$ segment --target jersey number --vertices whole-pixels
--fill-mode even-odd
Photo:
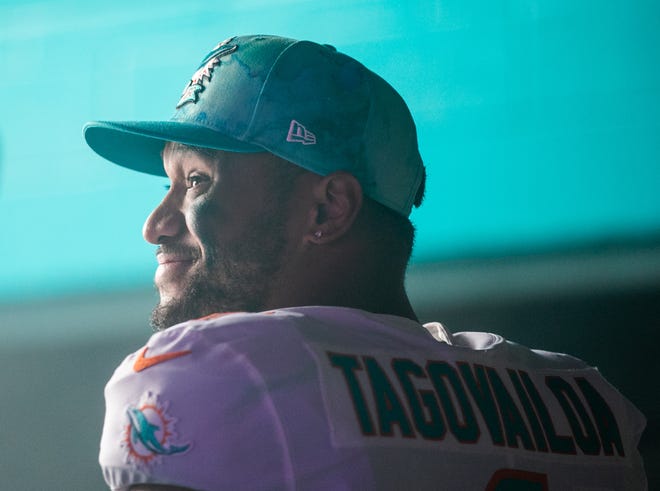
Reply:
[[[514,469],[500,469],[493,474],[486,488],[486,491],[548,491],[547,474],[537,473]]]

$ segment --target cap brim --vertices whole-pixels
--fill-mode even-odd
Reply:
[[[100,156],[114,163],[141,172],[161,176],[166,176],[162,162],[161,153],[165,142],[170,141],[196,146],[234,152],[247,153],[265,152],[265,148],[252,144],[248,144],[222,134],[207,127],[195,124],[175,121],[159,122],[154,121],[138,122],[118,122],[99,121],[87,123],[83,129],[85,139],[89,146]]]

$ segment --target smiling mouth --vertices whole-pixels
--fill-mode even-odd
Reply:
[[[156,257],[159,265],[164,265],[182,263],[193,263],[199,256],[198,251],[190,247],[173,245],[161,245],[156,250]]]
[[[188,257],[165,257],[158,256],[158,265],[156,269],[155,276],[156,283],[167,284],[165,283],[178,284],[184,276],[187,276],[194,267],[195,259]]]
[[[157,259],[159,265],[167,265],[181,263],[191,263],[195,261],[195,259],[190,257],[180,257],[162,256],[158,256]]]
[[[154,280],[156,284],[161,286],[170,285],[170,288],[174,287],[180,283],[184,277],[188,276],[199,258],[199,254],[197,250],[189,247],[172,245],[161,245],[156,251],[157,266]]]
[[[166,295],[172,295],[174,291],[178,290],[185,281],[184,278],[188,277],[194,269],[195,259],[188,256],[176,256],[163,254],[157,257],[158,263],[155,273],[154,282],[161,293],[161,301],[163,296],[164,292],[170,292]]]

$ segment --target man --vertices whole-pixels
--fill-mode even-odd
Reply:
[[[96,152],[117,164],[170,178],[171,188],[144,225],[144,238],[157,246],[156,283],[161,299],[151,318],[157,332],[142,349],[126,358],[106,387],[107,409],[99,459],[109,486],[114,490],[189,489],[644,489],[646,479],[636,447],[645,418],[592,368],[571,356],[531,350],[486,333],[450,333],[438,323],[418,324],[402,282],[414,239],[408,213],[423,200],[425,170],[418,152],[415,126],[403,100],[384,80],[330,46],[270,36],[247,36],[228,39],[212,49],[186,86],[170,122],[97,122],[86,125],[85,139]]]

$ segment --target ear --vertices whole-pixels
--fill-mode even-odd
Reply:
[[[329,243],[345,235],[350,229],[362,206],[363,200],[363,194],[361,185],[353,175],[343,171],[339,171],[324,177],[317,182],[314,191],[315,207],[310,217],[307,234],[305,236],[305,241],[317,244]]]

